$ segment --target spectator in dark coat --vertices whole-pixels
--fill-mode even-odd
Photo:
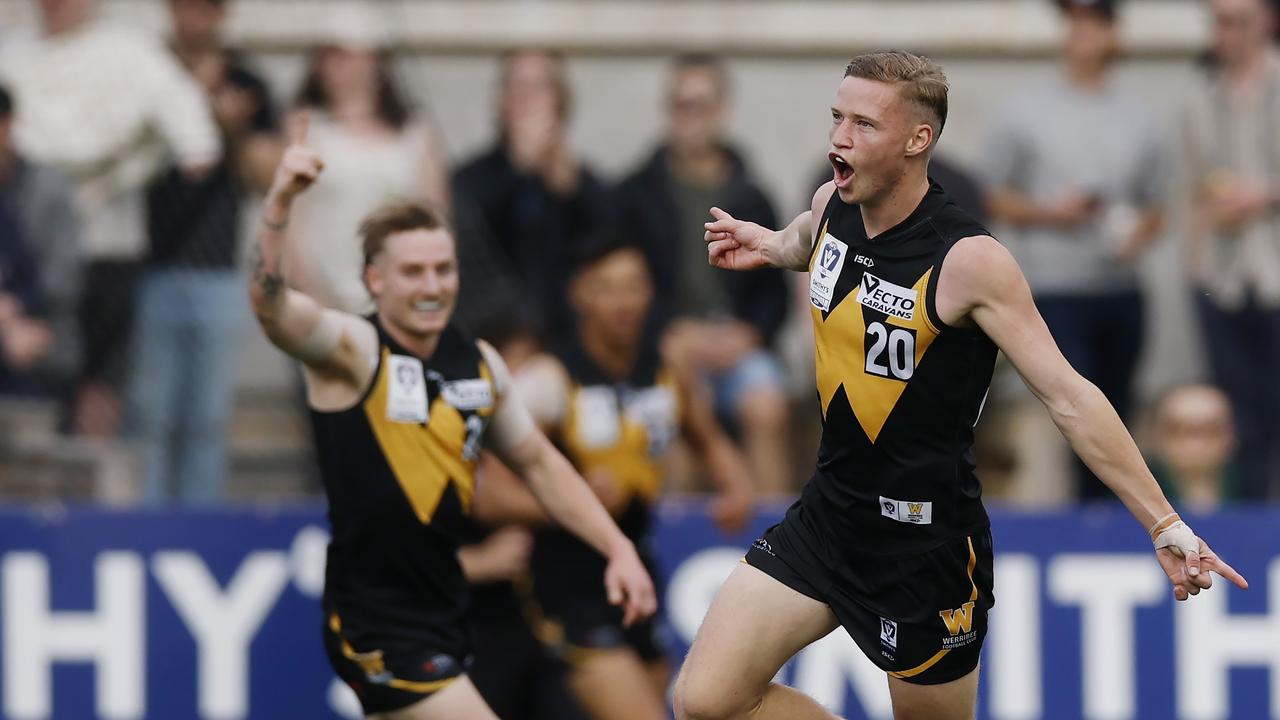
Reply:
[[[527,312],[549,344],[569,335],[572,324],[567,301],[568,280],[579,245],[598,228],[606,211],[605,191],[592,172],[570,152],[567,134],[571,99],[560,56],[552,52],[526,50],[511,53],[504,58],[498,105],[499,136],[494,146],[464,164],[454,175],[454,191],[458,217],[465,221],[459,233],[463,277],[475,279],[465,284],[463,305],[471,310],[462,320],[483,324],[485,318],[475,318],[476,312]],[[472,256],[485,257],[485,273],[479,278],[467,263]],[[482,248],[463,247],[480,243]]]
[[[792,492],[786,399],[780,367],[769,348],[787,313],[788,290],[783,272],[773,269],[734,274],[708,266],[703,231],[711,207],[718,206],[736,217],[771,227],[777,224],[772,205],[752,177],[742,157],[724,138],[728,109],[728,82],[720,62],[708,56],[686,56],[675,61],[669,95],[667,138],[646,163],[622,183],[618,191],[620,223],[646,250],[657,281],[657,316],[667,324],[667,337],[711,378],[718,412],[737,429],[757,473],[757,488],[765,492]]]

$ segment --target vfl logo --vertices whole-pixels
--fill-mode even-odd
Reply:
[[[812,305],[822,311],[829,311],[834,297],[836,284],[841,273],[848,249],[847,245],[829,234],[824,234],[821,245],[814,258],[814,270],[811,274],[810,297]]]
[[[914,289],[903,287],[877,277],[868,272],[863,274],[856,302],[884,314],[906,320],[913,320],[914,311],[918,303],[918,294]]]
[[[939,611],[939,614],[951,636],[955,636],[971,632],[974,615],[974,601],[968,601],[960,609]]]
[[[841,256],[840,250],[833,244],[828,243],[823,246],[821,262],[822,267],[829,272],[834,272]]]
[[[898,629],[895,621],[883,618],[881,618],[881,629],[880,636],[881,642],[892,649],[896,649]]]
[[[884,513],[888,516],[896,516],[897,504],[892,501],[884,501],[883,503]]]

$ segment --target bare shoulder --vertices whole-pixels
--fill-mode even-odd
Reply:
[[[557,387],[568,384],[568,372],[558,358],[548,353],[541,353],[532,357],[523,363],[518,374],[522,382]]]
[[[976,235],[963,238],[955,243],[947,254],[938,279],[936,304],[939,317],[949,325],[963,325],[970,312],[975,308],[1005,294],[1010,288],[1023,281],[1019,266],[1008,249],[989,235]]]
[[[811,202],[811,209],[815,217],[820,217],[830,200],[836,189],[834,180],[830,180],[825,183],[816,190]]]
[[[377,330],[372,323],[362,317],[332,309],[324,309],[312,341],[328,344],[323,335],[336,336],[336,342],[324,361],[303,364],[309,404],[316,410],[333,411],[348,408],[358,401],[372,381],[378,358],[379,343]]]

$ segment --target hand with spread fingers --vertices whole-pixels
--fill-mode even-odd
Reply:
[[[1155,546],[1158,560],[1173,586],[1175,600],[1183,601],[1205,589],[1212,587],[1212,573],[1217,573],[1242,589],[1249,588],[1246,579],[1222,559],[1180,519],[1176,513],[1171,513],[1158,521],[1149,531]]]

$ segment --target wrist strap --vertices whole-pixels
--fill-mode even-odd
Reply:
[[[1156,521],[1149,530],[1149,536],[1153,541],[1161,533],[1180,521],[1179,514],[1175,512],[1167,515]]]

